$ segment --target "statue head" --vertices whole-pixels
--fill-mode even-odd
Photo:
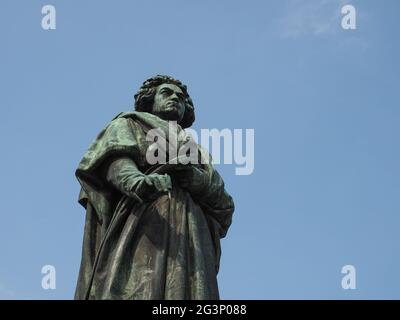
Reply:
[[[165,120],[176,121],[183,128],[187,128],[191,126],[195,119],[194,108],[193,103],[187,91],[187,87],[178,80],[168,76],[158,75],[145,81],[139,90],[134,96],[135,100],[135,110],[154,114]]]

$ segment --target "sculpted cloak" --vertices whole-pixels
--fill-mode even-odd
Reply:
[[[135,183],[135,176],[125,176],[123,170],[114,176],[116,181],[113,185],[105,178],[113,159],[125,158],[133,162],[141,173],[157,172],[160,165],[150,165],[146,159],[146,150],[152,142],[146,141],[146,134],[150,129],[157,128],[163,130],[168,141],[168,122],[152,114],[144,112],[126,112],[118,115],[100,132],[83,157],[76,171],[76,176],[81,186],[79,202],[86,210],[86,215],[81,263],[75,295],[76,299],[219,299],[217,277],[221,252],[219,239],[225,236],[231,223],[234,206],[232,198],[225,190],[223,180],[211,164],[201,165],[209,180],[209,184],[201,194],[193,195],[172,180],[172,189],[169,194],[164,194],[152,201],[145,201],[131,190],[124,189],[124,179],[131,179]],[[178,125],[177,145],[184,143],[181,139],[183,129]]]

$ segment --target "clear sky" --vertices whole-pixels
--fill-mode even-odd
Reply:
[[[208,128],[255,129],[255,170],[251,176],[235,176],[234,164],[217,166],[236,205],[232,226],[222,244],[221,270],[218,276],[221,297],[225,299],[321,299],[400,298],[400,155],[399,18],[400,2],[396,0],[305,0],[213,1],[209,0],[133,1],[44,1],[0,0],[0,140],[1,144],[0,171],[0,299],[73,299],[80,261],[85,210],[77,203],[79,188],[74,172],[83,154],[95,136],[118,112],[132,110],[133,95],[145,79],[156,74],[169,74],[187,84],[196,108],[195,129]],[[357,9],[357,30],[341,29],[341,7],[349,2]],[[41,288],[41,267],[48,264],[55,265],[57,273],[56,291]],[[341,267],[348,264],[355,265],[357,290],[342,290]],[[56,30],[43,30],[41,8],[47,4],[55,5],[57,12]]]

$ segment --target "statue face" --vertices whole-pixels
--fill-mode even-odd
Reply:
[[[166,83],[161,85],[157,87],[156,92],[154,98],[152,113],[156,115],[165,120],[177,121],[178,123],[182,120],[185,110],[185,95],[179,87],[173,84]]]

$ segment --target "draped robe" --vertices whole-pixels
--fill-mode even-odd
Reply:
[[[76,171],[76,176],[81,186],[79,201],[86,211],[81,263],[75,295],[75,299],[219,299],[217,280],[221,251],[219,240],[225,236],[231,223],[234,206],[232,198],[225,189],[223,180],[211,164],[204,164],[203,168],[209,179],[209,184],[202,194],[193,195],[172,179],[172,189],[169,194],[164,194],[151,201],[145,201],[121,188],[118,179],[128,178],[116,173],[114,183],[107,181],[105,172],[109,169],[112,159],[129,158],[142,173],[154,171],[158,166],[149,164],[146,160],[146,152],[151,142],[146,141],[146,132],[150,129],[157,128],[165,131],[165,137],[169,136],[167,122],[152,114],[144,112],[125,112],[118,115],[101,131],[85,153]],[[179,138],[184,130],[178,126],[177,144],[183,143]]]

